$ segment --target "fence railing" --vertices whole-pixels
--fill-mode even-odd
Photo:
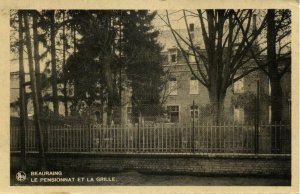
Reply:
[[[274,149],[284,153],[290,153],[291,139],[291,134],[290,125],[281,124],[267,125],[260,124],[258,131],[258,136],[255,135],[255,129],[254,124],[244,124],[226,123],[215,125],[206,123],[186,124],[171,124],[162,123],[153,125],[115,126],[75,125],[44,125],[45,149],[50,152],[88,152],[111,153],[193,153],[254,153],[256,144],[258,141],[259,152],[269,152]],[[26,151],[38,151],[38,142],[34,126],[28,126],[26,133]],[[19,126],[11,126],[11,139],[10,141],[11,151],[20,151],[20,131]]]

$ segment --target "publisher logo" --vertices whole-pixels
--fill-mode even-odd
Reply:
[[[16,177],[17,181],[22,182],[26,180],[26,173],[22,171],[18,171],[18,174],[17,172]]]

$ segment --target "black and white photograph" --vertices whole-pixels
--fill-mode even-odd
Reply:
[[[293,103],[292,98],[292,62],[292,9],[198,9],[193,9],[9,9],[10,61],[10,95],[9,156],[10,186],[279,186],[292,187],[292,139],[293,135],[292,122]]]

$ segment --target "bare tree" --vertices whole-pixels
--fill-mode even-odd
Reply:
[[[183,17],[187,34],[187,39],[175,29],[173,27],[167,10],[166,13],[166,18],[160,17],[170,29],[178,47],[183,54],[185,61],[194,77],[207,88],[209,93],[209,97],[212,107],[215,122],[218,122],[223,116],[224,99],[225,99],[227,88],[240,79],[250,73],[258,69],[257,67],[249,65],[251,58],[248,54],[258,36],[264,27],[264,21],[258,29],[254,30],[251,26],[254,14],[253,10],[198,10],[194,12],[186,10],[183,10]],[[188,18],[187,12],[191,16],[198,19],[200,23],[201,31],[196,33],[201,33],[204,43],[204,49],[199,49],[199,45],[195,41],[189,29]],[[244,31],[245,37],[241,38],[241,27],[238,25],[234,15],[236,15],[241,23],[245,27]],[[195,68],[189,60],[190,55],[191,56],[195,57]],[[263,52],[263,49],[255,52],[256,56]],[[247,40],[249,44],[245,44]]]
[[[272,123],[278,123],[282,121],[282,111],[283,95],[282,91],[281,82],[282,78],[285,74],[290,68],[291,64],[291,51],[290,47],[291,41],[290,42],[291,26],[291,14],[290,10],[280,10],[268,9],[266,16],[266,26],[267,24],[266,33],[266,37],[267,43],[265,47],[267,51],[267,55],[266,60],[259,60],[257,55],[256,57],[253,50],[251,50],[252,57],[254,58],[257,65],[269,78],[271,86],[271,119]],[[271,138],[272,140],[272,152],[280,152],[281,145],[280,144],[281,140],[281,136],[280,131],[273,127],[272,128]],[[239,23],[243,30],[243,35],[245,36],[244,30],[240,22]],[[246,44],[249,44],[248,40]]]
[[[282,119],[282,93],[281,80],[285,73],[290,69],[291,63],[291,51],[290,47],[291,43],[290,37],[291,31],[291,14],[290,10],[280,10],[268,9],[266,16],[265,25],[267,26],[266,31],[266,43],[263,50],[267,50],[267,56],[266,60],[259,60],[259,56],[257,56],[251,48],[251,53],[257,65],[269,78],[271,86],[271,113],[272,122],[280,122]],[[237,19],[241,27],[244,38],[246,33],[240,21]],[[250,44],[248,39],[245,38],[247,44]]]

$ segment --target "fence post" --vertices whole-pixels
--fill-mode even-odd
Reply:
[[[91,132],[92,128],[92,124],[89,123],[88,126],[88,133],[87,137],[88,141],[88,150],[91,151],[92,149],[92,133]],[[100,140],[99,141],[100,143]]]
[[[45,141],[45,152],[48,152],[49,150],[49,131],[47,122],[44,122],[46,135],[44,136],[46,136]]]
[[[193,99],[193,116],[192,131],[192,150],[194,154],[195,152],[195,103]]]
[[[260,97],[260,83],[258,79],[257,81],[257,88],[256,105],[256,111],[255,128],[255,135],[254,139],[255,147],[255,154],[257,154],[259,149],[259,139],[258,141],[259,135],[258,136],[259,130],[259,111],[260,101],[259,103]]]
[[[138,134],[137,142],[138,146],[137,144],[138,148],[138,152],[140,152],[140,122],[138,122],[138,130],[137,132]]]

